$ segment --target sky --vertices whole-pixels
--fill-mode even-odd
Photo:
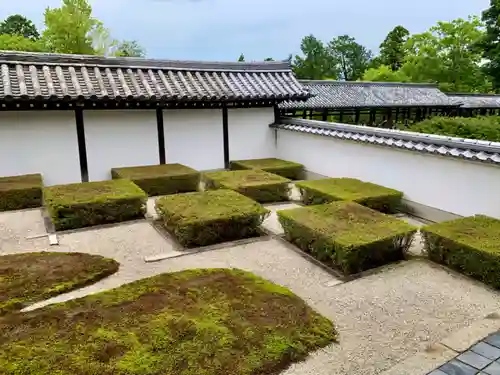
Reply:
[[[305,36],[311,34],[326,42],[339,35],[350,34],[359,42],[375,52],[389,31],[398,25],[403,25],[413,33],[423,32],[440,20],[446,21],[474,14],[478,15],[489,6],[489,0],[311,0],[304,1],[288,0],[90,0],[96,18],[104,22],[114,38],[122,40],[137,40],[147,51],[147,56],[153,58],[224,61],[236,61],[242,52],[247,61],[262,60],[267,57],[284,60],[291,53],[295,55],[300,52],[300,41]],[[62,0],[0,0],[0,19],[18,13],[30,18],[39,28],[43,28],[43,12],[46,7],[59,7]]]

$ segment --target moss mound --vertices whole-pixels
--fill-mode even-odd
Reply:
[[[120,265],[114,260],[95,255],[76,253],[24,253],[22,254],[8,255],[0,257],[0,315],[22,309],[27,305],[36,302],[61,294],[92,283],[116,272]]]
[[[296,183],[296,186],[300,189],[303,203],[307,205],[321,204],[336,201],[352,201],[376,210],[386,213],[393,213],[399,208],[403,194],[402,192],[371,183],[351,178],[331,178],[322,180],[305,181]]]
[[[121,179],[115,180],[52,186],[44,189],[44,200],[56,230],[63,230],[83,228],[102,224],[115,223],[144,217],[147,198],[147,194],[131,181]]]
[[[208,189],[228,189],[236,191],[260,203],[266,203],[287,201],[289,198],[289,186],[290,180],[275,174],[259,170],[237,170],[233,171],[209,172],[204,174],[204,179]]]
[[[0,178],[0,212],[5,211],[17,210],[24,209],[42,207],[42,189],[43,185],[42,176],[39,174],[30,174],[32,175],[27,175],[7,177]]]
[[[278,175],[293,180],[299,180],[303,178],[304,170],[304,166],[301,164],[275,158],[267,158],[263,159],[240,160],[231,162],[230,166],[232,170],[258,169]]]
[[[163,164],[165,165],[142,166],[136,167],[114,168],[111,171],[113,179],[130,179],[150,196],[156,196],[173,194],[196,191],[198,187],[200,177],[200,173],[195,170],[180,164]]]
[[[352,202],[334,202],[329,204],[304,207],[288,210],[278,211],[278,218],[284,229],[287,240],[295,244],[321,261],[339,268],[346,274],[356,273],[392,262],[404,259],[404,254],[410,246],[416,229],[403,221]]]
[[[26,314],[6,316],[0,319],[0,367],[4,375],[70,375],[110,374],[145,375],[219,375],[274,374],[287,367],[290,363],[304,359],[310,351],[323,347],[336,340],[336,332],[331,322],[311,309],[300,299],[288,290],[243,271],[215,269],[211,270],[192,270],[178,273],[161,275],[129,284],[113,290]]]
[[[454,269],[488,284],[496,288],[500,288],[500,220],[482,215],[473,216],[431,225],[421,229],[425,242],[426,250],[430,259],[436,262],[449,266]]]
[[[220,189],[198,193],[188,193],[161,197],[156,203],[156,209],[160,216],[166,229],[175,236],[178,241],[184,246],[189,247],[204,246],[252,237],[258,234],[259,228],[269,211],[251,199],[231,190]]]

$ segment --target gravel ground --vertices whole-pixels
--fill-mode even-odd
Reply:
[[[282,204],[277,204],[265,205],[265,207],[271,211],[270,216],[263,222],[262,226],[273,234],[280,235],[284,233],[284,231],[278,219],[276,212],[280,210],[292,209],[301,207],[300,205],[293,203],[280,203]]]
[[[320,312],[334,321],[340,333],[340,344],[334,344],[314,354],[307,360],[288,369],[282,375],[332,375],[336,374],[363,375],[378,374],[405,359],[423,350],[430,344],[500,308],[500,295],[479,284],[424,261],[415,260],[387,267],[379,272],[347,283],[343,283],[303,258],[281,241],[274,239],[261,239],[253,243],[196,254],[155,263],[144,263],[143,257],[172,251],[172,246],[146,221],[111,227],[77,232],[59,236],[60,246],[49,248],[53,251],[76,251],[112,257],[121,263],[120,271],[107,279],[86,288],[48,300],[45,304],[63,301],[118,286],[128,282],[161,273],[201,267],[226,268],[238,268],[253,272],[274,282],[288,287]],[[1,253],[7,253],[38,249],[48,249],[47,239],[26,241],[26,233],[38,234],[44,225],[36,211],[0,215]],[[41,307],[43,303],[32,307]]]

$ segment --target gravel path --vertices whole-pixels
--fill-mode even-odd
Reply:
[[[314,354],[304,362],[290,367],[283,375],[373,375],[378,374],[410,356],[425,349],[429,344],[439,341],[450,333],[500,308],[500,296],[480,284],[458,276],[428,262],[415,260],[387,267],[382,271],[344,284],[303,258],[277,239],[260,240],[252,243],[153,263],[144,263],[143,257],[171,251],[173,247],[146,221],[105,228],[60,235],[60,246],[50,248],[51,251],[76,251],[112,257],[121,263],[120,272],[93,285],[33,306],[37,307],[86,295],[156,274],[194,268],[238,268],[253,272],[274,282],[288,287],[320,312],[334,321],[340,333],[340,344],[334,344]],[[0,253],[7,253],[49,249],[47,239],[26,240],[26,233],[38,234],[44,224],[36,211],[0,214]]]

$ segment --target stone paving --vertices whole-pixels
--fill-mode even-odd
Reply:
[[[429,375],[500,375],[500,330],[472,346],[466,351],[460,354],[435,370],[429,373]]]

